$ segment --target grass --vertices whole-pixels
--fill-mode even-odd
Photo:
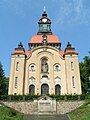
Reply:
[[[0,106],[0,120],[23,120],[23,115],[20,113],[19,113],[12,109],[2,106]]]
[[[75,110],[69,113],[71,120],[90,120],[90,103],[88,104],[86,104]]]

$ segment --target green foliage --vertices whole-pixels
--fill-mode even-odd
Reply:
[[[57,100],[57,101],[60,100],[90,100],[90,94],[83,94],[81,95],[49,95],[49,97],[51,97]]]
[[[0,80],[3,80],[5,76],[2,64],[1,63],[0,61]]]
[[[50,97],[57,100],[65,100],[65,96],[63,95],[49,95],[49,97]]]
[[[82,94],[81,96],[80,94],[80,99],[83,100],[90,100],[90,94]]]
[[[23,119],[23,115],[17,112],[13,109],[8,108],[3,106],[0,106],[0,120],[22,120]]]
[[[36,95],[0,95],[0,101],[33,101],[35,99],[39,99],[37,98],[41,96]]]
[[[23,100],[23,96],[19,95],[18,96],[16,95],[12,96],[11,95],[11,100],[19,101]]]
[[[11,98],[11,96],[7,95],[0,95],[0,100],[3,101],[9,101]]]
[[[5,87],[3,82],[5,78],[3,67],[0,61],[0,94],[3,94],[3,91],[4,87]]]
[[[16,102],[21,101],[32,101],[39,98],[41,96],[35,95],[23,95],[25,96],[21,95],[0,95],[0,101],[18,101]],[[60,100],[90,100],[90,94],[84,94],[80,95],[49,95],[49,97],[53,98],[51,99],[56,99],[57,101]]]
[[[71,120],[90,120],[90,103],[88,104],[86,104],[75,110],[69,113]]]
[[[26,101],[30,100],[33,101],[33,100],[39,98],[37,97],[41,97],[37,95],[27,95],[25,96],[24,96]]]
[[[2,64],[1,63],[0,61],[0,95],[7,95],[8,92],[8,88],[9,78],[6,78],[5,75]]]
[[[84,94],[90,86],[90,80],[89,82],[90,72],[90,57],[89,56],[85,56],[83,60],[84,60],[84,61],[80,63],[80,72],[81,80],[82,90]]]
[[[78,95],[67,95],[67,100],[78,100]]]

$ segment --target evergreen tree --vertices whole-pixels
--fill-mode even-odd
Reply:
[[[3,80],[5,76],[2,64],[1,63],[0,61],[0,80]]]
[[[84,61],[80,63],[80,73],[81,79],[82,91],[85,92],[90,89],[90,80],[89,82],[90,74],[90,57],[89,56],[85,56],[83,60],[84,60]]]
[[[8,81],[9,79],[5,77],[5,75],[2,64],[1,63],[0,61],[0,95],[6,95],[8,90]]]

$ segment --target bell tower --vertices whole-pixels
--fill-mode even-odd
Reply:
[[[43,13],[41,18],[40,18],[38,23],[39,25],[39,30],[37,34],[52,34],[51,29],[51,21],[47,15],[45,7],[44,8]]]

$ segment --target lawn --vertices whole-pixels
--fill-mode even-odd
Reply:
[[[12,109],[2,106],[0,106],[0,120],[23,120],[23,115],[20,113],[19,113]]]
[[[90,103],[88,104],[86,104],[75,110],[69,113],[71,120],[90,120]]]

